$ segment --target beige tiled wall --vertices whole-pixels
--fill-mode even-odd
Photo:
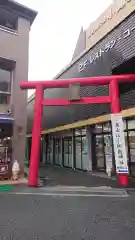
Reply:
[[[102,23],[105,16],[109,18],[110,14],[110,11],[112,11],[115,9],[116,5],[120,0],[113,0],[114,3],[110,5],[96,21],[92,23],[86,31],[86,49],[89,49],[105,36],[106,34],[112,30],[129,15],[135,10],[135,0],[127,0],[127,2],[123,8],[119,9],[119,11],[114,14],[112,18],[108,19],[104,24],[100,25],[101,21]],[[94,34],[91,34],[92,30],[94,30],[99,25],[101,26],[97,29],[98,30],[92,33]]]

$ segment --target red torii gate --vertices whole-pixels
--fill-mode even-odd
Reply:
[[[96,104],[111,103],[111,113],[120,113],[120,109],[119,88],[119,83],[127,82],[131,82],[135,81],[135,74],[130,74],[128,75],[123,75],[103,76],[97,77],[79,78],[59,80],[41,81],[24,81],[20,83],[21,89],[36,89],[35,94],[34,117],[33,121],[32,140],[30,163],[28,182],[28,186],[34,187],[38,185],[38,176],[39,162],[40,142],[41,128],[42,114],[43,106],[69,106],[75,104]],[[67,99],[44,99],[44,89],[55,88],[65,88],[77,83],[81,86],[96,85],[109,85],[109,96],[84,97],[77,101],[71,101]],[[125,174],[118,174],[118,180],[120,185],[128,185],[128,173]]]

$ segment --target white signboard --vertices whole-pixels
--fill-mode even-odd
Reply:
[[[125,143],[124,128],[122,116],[119,114],[113,114],[111,115],[112,127],[113,140],[114,148],[115,157],[116,167],[116,172],[119,173],[128,173],[128,169],[127,156]]]
[[[112,150],[111,152],[112,148],[112,138],[111,140],[110,135],[106,135],[104,136],[105,146],[105,153],[106,165],[106,169],[107,173],[109,170],[111,173],[112,165]]]

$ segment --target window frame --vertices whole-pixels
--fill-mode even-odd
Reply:
[[[10,91],[1,91],[0,89],[0,95],[2,96],[6,96],[7,97],[7,101],[2,103],[0,103],[0,107],[2,105],[10,105],[12,101],[12,96],[11,98],[12,94],[13,82],[13,70],[10,71],[9,69],[9,71],[4,69],[0,68],[0,70],[4,70],[9,72],[10,74],[10,85],[9,83],[10,89],[9,87]]]
[[[15,28],[11,28],[4,25],[0,24],[0,30],[14,34],[17,34],[18,30],[18,16],[15,12],[8,9],[4,7],[0,7],[0,10],[2,10],[6,12],[7,13],[14,14],[16,19],[15,24]]]

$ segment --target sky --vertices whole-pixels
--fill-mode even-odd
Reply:
[[[71,61],[72,57],[80,31],[82,25],[85,30],[89,26],[91,22],[95,20],[112,2],[112,0],[62,0],[18,0],[18,2],[31,8],[38,11],[38,15],[35,20],[32,26],[30,34],[29,59],[29,80],[50,80],[64,67]]]

